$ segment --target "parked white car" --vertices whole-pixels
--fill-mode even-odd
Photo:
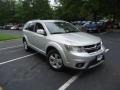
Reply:
[[[37,51],[46,56],[50,67],[55,70],[63,70],[64,66],[77,69],[82,69],[80,70],[86,69],[90,69],[99,65],[103,63],[105,59],[105,52],[106,50],[104,46],[103,45],[102,40],[98,37],[85,33],[84,33],[80,31],[71,24],[67,22],[60,20],[33,20],[26,23],[23,29],[23,39],[24,49],[27,51],[31,48]]]

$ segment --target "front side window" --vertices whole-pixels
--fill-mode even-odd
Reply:
[[[46,22],[46,24],[45,22],[46,26],[51,34],[58,34],[67,33],[78,32],[80,31],[71,24],[66,22]]]
[[[37,23],[36,22],[35,31],[36,33],[38,29],[43,29],[44,30],[43,26],[41,25],[43,24]]]

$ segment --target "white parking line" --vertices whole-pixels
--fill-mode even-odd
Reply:
[[[3,48],[1,48],[0,51],[10,49],[20,47],[24,45],[18,45],[16,46],[9,47]]]
[[[73,76],[64,84],[59,88],[57,89],[60,90],[65,90],[76,80],[77,80],[82,73],[78,73],[80,74],[77,74]],[[110,49],[106,49],[105,52],[107,53],[109,50]]]
[[[38,53],[34,53],[32,54],[31,54],[24,56],[14,59],[9,60],[4,62],[1,62],[0,65],[1,65],[12,62],[25,58],[32,56]]]
[[[75,80],[79,78],[80,74],[75,74],[77,75],[72,76],[66,83],[61,86],[58,90],[64,90],[68,88]]]

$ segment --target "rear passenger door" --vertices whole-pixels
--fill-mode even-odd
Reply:
[[[25,28],[24,34],[27,36],[28,42],[31,46],[34,46],[34,41],[35,43],[34,39],[35,27],[35,22],[32,22],[28,23],[28,24]]]

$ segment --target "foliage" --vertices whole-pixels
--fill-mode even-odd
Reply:
[[[29,20],[34,19],[52,19],[53,15],[52,11],[53,13],[53,11],[50,6],[48,0],[18,0],[20,1],[16,0],[0,0],[0,23],[11,23],[9,22],[14,23],[23,23]]]
[[[74,20],[85,19],[96,20],[102,18],[107,17],[115,19],[119,20],[118,19],[120,18],[120,14],[119,10],[120,6],[120,0],[60,0],[61,6],[59,6],[56,10],[56,16],[58,16],[60,18],[67,20]],[[61,15],[60,13],[61,11]]]
[[[120,9],[119,11],[120,5],[120,0],[59,0],[60,5],[54,8],[55,9],[51,8],[51,7],[48,0],[0,0],[0,24],[13,23],[24,23],[29,20],[34,19],[61,19],[70,21],[79,20],[85,20],[83,19],[92,20],[96,20],[107,17],[108,18],[112,18],[115,20],[119,20],[120,18]]]

